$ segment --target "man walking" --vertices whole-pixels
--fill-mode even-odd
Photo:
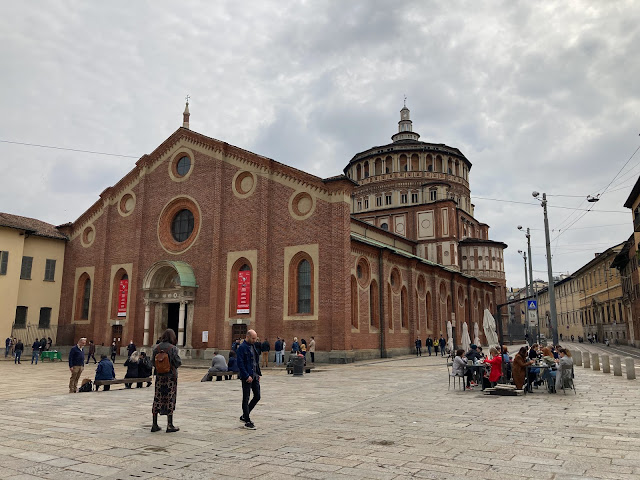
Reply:
[[[115,342],[116,341],[112,342],[110,349],[110,356],[112,363],[115,363],[117,351],[117,347]]]
[[[14,353],[15,357],[14,360],[14,364],[19,364],[21,363],[20,359],[24,349],[24,345],[20,339],[19,338],[16,344],[15,343]]]
[[[33,364],[35,359],[35,363],[37,366],[40,350],[40,342],[36,339],[32,345],[32,353],[31,364]]]
[[[133,352],[135,352],[137,348],[136,347],[135,343],[131,339],[130,343],[127,348],[128,353],[128,357],[130,357],[131,356]]]
[[[430,335],[425,341],[426,347],[427,347],[429,356],[433,355],[432,354],[431,350],[433,346],[433,340]]]
[[[274,346],[275,354],[275,358],[276,366],[280,366],[283,362],[282,358],[283,354],[283,345],[282,340],[278,336]]]
[[[86,364],[88,364],[90,359],[93,358],[95,365],[97,362],[95,356],[95,345],[92,339],[89,342],[89,349],[86,361]]]
[[[311,339],[308,348],[311,358],[311,362],[314,363],[315,363],[315,341],[314,336],[311,336]]]
[[[11,337],[7,337],[5,343],[5,359],[9,354],[11,342]]]
[[[268,360],[270,349],[270,344],[266,338],[265,337],[265,341],[261,344],[262,362],[261,366],[268,367]]]
[[[257,333],[252,329],[247,332],[245,340],[238,348],[237,357],[240,378],[242,382],[242,388],[243,392],[242,405],[243,414],[239,419],[245,423],[245,428],[255,430],[255,426],[250,418],[250,414],[253,409],[260,399],[260,379],[261,373],[259,365],[259,358],[254,346],[257,339]],[[249,403],[249,398],[252,391],[254,396]]]
[[[446,341],[441,334],[439,341],[439,345],[441,353],[441,356],[444,356],[445,354]]]
[[[421,354],[422,342],[420,338],[417,338],[415,341],[416,352],[416,356],[421,356]]]
[[[70,350],[69,357],[69,367],[71,374],[69,384],[69,393],[77,393],[77,384],[84,367],[84,352],[82,350],[86,343],[86,338],[83,337],[79,339],[78,343]]]

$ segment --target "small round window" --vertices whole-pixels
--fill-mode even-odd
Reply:
[[[176,172],[179,177],[182,177],[186,175],[189,171],[191,167],[191,161],[189,157],[188,156],[185,156],[181,157],[176,166]]]
[[[387,223],[382,223],[380,226],[381,229],[388,231],[389,229],[389,228]]]
[[[194,217],[191,211],[184,209],[177,213],[172,222],[172,235],[175,241],[180,242],[186,241],[190,236],[194,229]]]

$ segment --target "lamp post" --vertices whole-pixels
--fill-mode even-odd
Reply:
[[[530,283],[531,289],[530,294],[532,297],[535,293],[536,301],[536,308],[537,330],[537,343],[540,343],[539,332],[540,334],[540,327],[539,316],[537,308],[538,304],[538,294],[537,290],[534,286],[534,282],[532,270],[531,240],[530,229],[527,227],[525,235],[527,239],[528,248],[529,264],[529,271]],[[522,231],[523,227],[520,225],[517,226],[518,230]]]
[[[549,228],[547,210],[547,204],[546,193],[542,194],[541,206],[543,207],[544,217],[545,234],[548,277],[549,283],[548,287],[550,307],[550,322],[551,324],[553,344],[556,345],[559,343],[558,337],[557,318],[556,314],[555,293],[553,276],[549,232]],[[534,191],[532,194],[533,197],[539,200],[539,192]]]

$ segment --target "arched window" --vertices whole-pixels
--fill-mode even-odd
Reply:
[[[127,303],[128,301],[128,294],[130,285],[128,275],[124,268],[120,268],[113,277],[112,289],[111,316],[112,319],[118,318],[127,318],[129,307]]]
[[[304,252],[298,252],[292,259],[289,265],[288,300],[288,305],[289,315],[302,314],[313,314],[315,307],[315,287],[314,264],[312,259],[308,253]]]
[[[236,260],[231,268],[229,290],[229,317],[245,317],[251,315],[252,296],[253,287],[255,280],[252,275],[252,266],[248,259],[243,257]]]
[[[403,286],[401,290],[401,328],[408,329],[408,305],[407,292],[406,287]]]
[[[89,318],[91,302],[91,281],[88,273],[84,272],[80,277],[76,288],[75,320],[88,320]]]
[[[358,313],[358,300],[359,302],[358,293],[358,287],[356,278],[352,274],[351,279],[351,324],[353,328],[358,328],[359,324]]]
[[[393,300],[391,288],[391,286],[388,282],[387,287],[387,299],[388,297],[387,306],[387,310],[388,326],[389,330],[393,330],[393,303],[392,305]]]
[[[297,269],[298,289],[297,301],[298,309],[298,313],[311,313],[311,264],[304,258],[299,264]]]
[[[431,329],[429,320],[431,313],[431,296],[430,292],[427,292],[425,302],[425,328],[428,330],[430,327]]]
[[[376,328],[380,328],[379,302],[379,295],[377,282],[374,280],[372,280],[369,287],[370,313],[370,326]]]

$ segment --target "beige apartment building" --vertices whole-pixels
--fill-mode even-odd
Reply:
[[[572,338],[577,341],[579,336],[584,336],[582,323],[580,313],[580,289],[578,280],[572,275],[566,277],[555,283],[556,312],[558,323],[558,336],[560,341],[566,341]],[[539,294],[539,310],[541,333],[548,338],[552,338],[552,334],[550,326],[550,308],[548,287],[545,287]]]
[[[11,335],[21,339],[28,348],[35,338],[51,337],[55,343],[57,329],[65,248],[67,237],[60,233],[55,226],[38,220],[4,213],[0,213],[0,295],[0,338],[3,340]]]

